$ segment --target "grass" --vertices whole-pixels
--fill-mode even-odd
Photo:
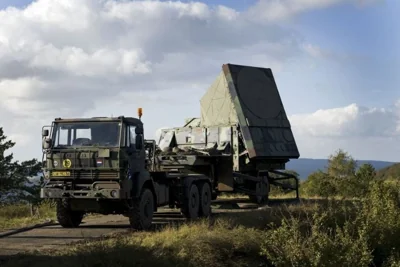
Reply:
[[[262,260],[259,254],[259,248],[262,241],[260,237],[261,230],[242,227],[233,227],[224,221],[219,221],[210,227],[208,222],[203,221],[195,224],[186,224],[180,227],[168,227],[164,230],[153,233],[135,233],[128,235],[121,235],[101,240],[83,243],[70,247],[63,248],[57,251],[50,251],[40,254],[36,253],[22,257],[20,256],[13,261],[4,264],[3,266],[108,266],[215,266],[253,266],[257,266]]]
[[[0,231],[4,231],[4,230],[23,227],[43,222],[48,219],[55,219],[55,207],[53,207],[48,203],[43,203],[38,209],[35,215],[31,217],[31,211],[29,205],[25,204],[4,205],[0,206]]]
[[[35,252],[15,259],[2,266],[96,266],[184,266],[258,266],[266,261],[260,253],[265,228],[272,222],[279,222],[281,217],[291,214],[300,214],[308,209],[312,210],[315,204],[305,203],[299,206],[287,205],[265,210],[256,210],[237,213],[225,213],[220,216],[180,225],[169,225],[162,229],[152,232],[133,232],[129,234],[119,234],[94,241],[88,241],[70,246],[66,246],[54,251]]]
[[[271,184],[271,188],[272,190],[269,197],[271,199],[281,199],[294,198],[296,197],[296,193],[295,191],[287,192],[289,193],[284,193],[277,189],[279,188]],[[248,199],[249,197],[247,195],[239,193],[221,193],[218,197],[218,199]]]
[[[56,221],[56,210],[55,205],[50,203],[44,202],[35,210],[35,213],[32,217],[30,206],[27,204],[16,204],[4,205],[0,206],[0,231],[5,231],[11,229],[20,228],[44,222],[48,220],[52,220]],[[92,218],[101,215],[95,214],[88,214],[84,216]]]

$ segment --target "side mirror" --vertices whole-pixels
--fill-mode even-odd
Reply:
[[[140,134],[139,133],[136,137],[135,144],[135,146],[137,150],[141,150],[143,147],[143,136]]]
[[[49,136],[49,130],[47,129],[43,129],[42,133],[42,137],[46,137]]]
[[[49,149],[51,146],[52,140],[49,138],[43,138],[42,143],[42,148],[45,149]]]

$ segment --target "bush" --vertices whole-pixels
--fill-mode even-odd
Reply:
[[[300,220],[296,218],[283,219],[280,227],[265,232],[264,241],[261,247],[261,254],[274,266],[368,266],[372,263],[376,266],[395,266],[400,260],[398,253],[400,249],[400,232],[399,187],[393,183],[373,182],[365,198],[358,202],[330,201],[325,205],[320,206],[314,214],[309,214],[308,220]]]
[[[356,161],[346,152],[339,150],[335,154],[330,156],[325,170],[320,170],[312,173],[304,183],[302,183],[301,189],[301,193],[310,196],[316,196],[328,198],[333,197],[360,198],[365,197],[369,191],[371,182],[376,181],[376,169],[370,164],[363,164],[358,167]]]
[[[400,187],[396,184],[392,184],[384,182],[376,182],[372,184],[371,190],[367,198],[363,200],[363,207],[359,216],[358,221],[369,235],[369,245],[374,248],[373,254],[374,256],[374,262],[379,265],[396,256],[392,253],[395,250],[399,251],[400,247],[400,215],[399,208],[400,198],[399,191]]]

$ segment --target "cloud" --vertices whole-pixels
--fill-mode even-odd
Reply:
[[[321,9],[344,3],[353,4],[359,7],[383,2],[383,0],[258,0],[258,2],[254,5],[247,11],[248,15],[254,19],[268,21],[276,21],[291,18],[295,15],[301,13],[308,11],[314,10]]]
[[[327,109],[323,109],[307,114],[299,114],[288,116],[300,151],[301,156],[318,158],[325,157],[331,154],[339,148],[344,149],[358,159],[378,159],[392,161],[400,151],[398,147],[392,144],[400,142],[400,99],[391,106],[385,108],[369,107],[365,107],[354,104],[338,108]]]
[[[373,58],[369,55],[365,55],[354,52],[350,53],[340,52],[322,48],[317,45],[308,43],[304,43],[302,46],[303,51],[310,56],[315,59],[322,59],[327,60],[330,62],[335,62],[341,64],[342,67],[347,67],[355,63],[366,63]]]
[[[347,106],[338,108],[331,109],[319,110],[310,114],[298,114],[290,116],[291,124],[295,132],[299,135],[306,135],[312,137],[343,138],[350,137],[354,138],[367,137],[397,137],[400,133],[400,102],[396,102],[396,104],[389,108],[373,108],[363,107],[356,104],[351,104]]]
[[[23,8],[10,7],[0,11],[0,80],[0,107],[3,125],[6,131],[21,143],[25,140],[39,140],[33,133],[40,133],[41,123],[47,124],[55,117],[66,117],[83,116],[92,112],[120,113],[121,105],[112,110],[110,100],[129,99],[124,105],[138,105],[138,93],[143,102],[146,94],[154,100],[156,94],[160,100],[164,91],[170,102],[163,101],[167,107],[171,101],[173,90],[185,89],[187,95],[208,87],[220,70],[222,63],[233,63],[266,66],[278,71],[286,61],[303,53],[299,36],[292,31],[271,23],[254,22],[246,14],[225,6],[212,7],[200,2],[132,1],[58,0],[38,0]],[[98,102],[104,104],[98,110]]]
[[[312,9],[327,7],[340,1],[327,0],[309,1],[259,1],[254,7],[242,12],[220,5],[213,7],[200,2],[194,2],[85,0],[38,0],[23,8],[9,8],[0,10],[0,88],[0,108],[1,122],[8,136],[14,136],[17,143],[17,157],[27,158],[41,156],[41,126],[49,124],[55,117],[104,116],[125,114],[135,116],[137,107],[144,107],[145,131],[150,138],[161,125],[181,126],[187,117],[195,117],[200,115],[199,101],[204,92],[217,76],[223,63],[230,63],[268,67],[272,68],[275,75],[294,59],[303,57],[327,55],[323,49],[308,43],[302,35],[292,29],[277,24],[279,20]],[[311,133],[317,134],[321,119],[317,124],[316,115],[301,115],[293,118],[314,127]],[[368,112],[357,106],[343,113],[351,120],[352,116],[358,117]],[[303,116],[310,116],[315,121],[311,124]],[[332,121],[341,121],[338,117],[332,116]],[[332,128],[336,131],[346,132],[341,128]],[[300,133],[309,134],[304,128]]]
[[[192,3],[148,1],[40,0],[31,4],[24,9],[10,8],[0,11],[0,20],[4,22],[0,30],[0,92],[7,97],[0,101],[0,105],[14,113],[21,114],[40,112],[54,106],[60,107],[64,112],[77,114],[90,110],[94,102],[122,92],[141,90],[164,90],[172,88],[178,80],[195,82],[202,79],[198,74],[208,77],[220,68],[222,63],[234,61],[240,63],[260,63],[268,61],[277,66],[301,51],[296,39],[291,36],[289,31],[272,24],[259,24],[249,21],[246,16],[230,8],[221,6],[213,8],[197,1]],[[55,112],[50,108],[47,113],[52,114]],[[13,88],[11,93],[8,88]]]

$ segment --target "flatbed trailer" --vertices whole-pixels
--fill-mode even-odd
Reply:
[[[170,154],[158,156],[154,163],[154,167],[150,168],[155,172],[165,172],[176,177],[187,175],[189,173],[193,174],[200,173],[209,177],[212,184],[212,199],[215,200],[220,193],[241,193],[249,196],[252,201],[258,204],[265,204],[268,200],[268,193],[271,185],[279,187],[287,191],[295,191],[297,200],[299,197],[298,184],[298,179],[295,175],[274,169],[272,165],[270,169],[242,173],[233,171],[226,167],[227,162],[231,161],[231,156],[184,155],[178,155]],[[232,187],[227,187],[225,183],[218,179],[219,171],[224,170],[225,180],[231,180]],[[291,179],[295,183],[288,183]],[[279,181],[286,181],[286,183],[282,183]]]
[[[200,118],[188,118],[183,126],[162,130],[160,137],[155,144],[160,150],[153,162],[153,168],[165,171],[174,168],[182,172],[201,173],[212,178],[214,196],[222,192],[227,193],[240,193],[247,194],[255,203],[265,203],[268,199],[268,194],[271,184],[289,191],[295,191],[298,199],[298,179],[292,174],[284,172],[286,163],[291,159],[297,159],[300,155],[282,102],[271,69],[229,64],[224,64],[220,73],[200,101]],[[282,183],[282,179],[287,181],[292,183]]]

